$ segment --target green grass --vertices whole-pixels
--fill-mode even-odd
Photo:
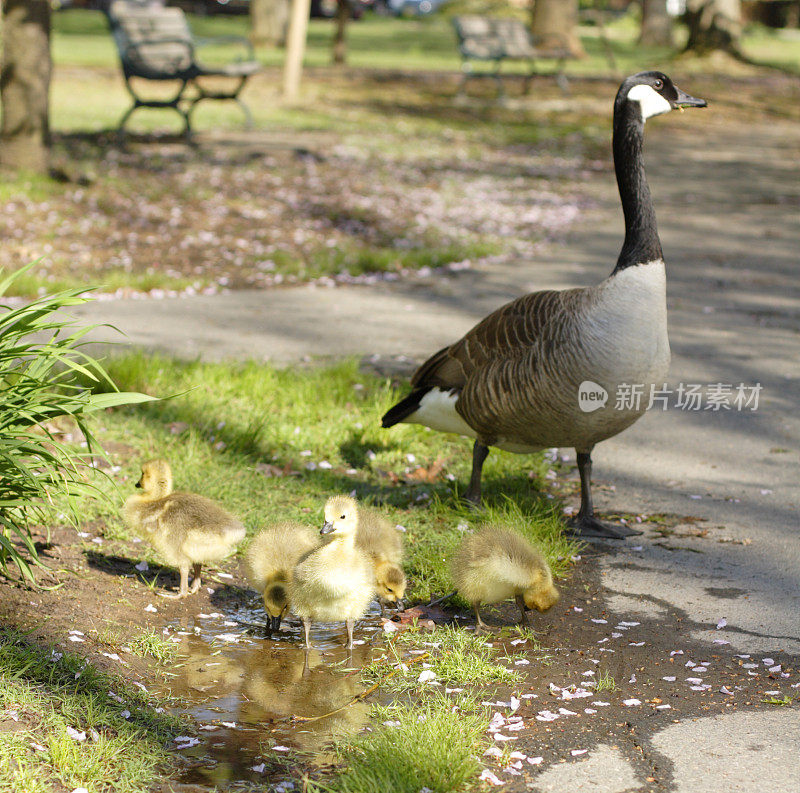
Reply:
[[[769,696],[761,701],[765,704],[769,704],[779,706],[786,706],[791,705],[794,700],[791,696],[787,695],[782,696],[784,697]]]
[[[481,767],[478,758],[484,747],[488,719],[484,713],[457,705],[449,697],[435,696],[415,705],[401,704],[377,710],[378,718],[391,722],[393,726],[383,726],[340,749],[346,768],[334,778],[309,786],[310,790],[344,793],[420,793],[424,788],[436,793],[454,793],[478,788],[477,778]]]
[[[614,677],[606,670],[602,670],[597,677],[595,685],[595,691],[598,693],[602,691],[613,691],[617,689],[617,686]]]
[[[162,664],[172,660],[177,655],[178,649],[175,644],[164,639],[161,633],[157,632],[152,629],[143,631],[128,641],[127,644],[133,653],[141,657],[150,657]]]
[[[460,63],[449,15],[438,14],[418,19],[393,19],[370,15],[348,26],[348,65],[355,67],[410,70],[459,70]],[[116,53],[103,16],[99,12],[68,11],[54,15],[53,55],[56,63],[87,66],[116,64]],[[676,49],[643,47],[637,45],[638,25],[635,15],[627,15],[610,22],[606,28],[611,48],[621,72],[637,71],[643,63],[655,66],[666,64],[685,42],[685,28],[676,25]],[[794,69],[800,69],[800,43],[778,31],[755,25],[747,29],[744,40],[744,51],[753,57]],[[579,30],[588,58],[568,64],[569,73],[594,75],[609,69],[604,46],[598,28],[586,25]],[[329,20],[310,20],[305,62],[308,67],[330,66],[333,25]],[[248,35],[247,17],[196,17],[190,15],[190,24],[196,36]],[[258,58],[266,65],[282,65],[284,50],[267,48],[258,51]],[[210,60],[220,56],[218,48],[205,48],[205,57]],[[522,64],[507,64],[508,71],[523,70]],[[544,62],[544,70],[552,69],[553,65]]]
[[[367,682],[375,682],[384,678],[393,670],[393,675],[387,678],[384,687],[395,692],[415,689],[421,690],[429,687],[427,683],[418,683],[419,674],[427,669],[434,673],[439,683],[455,686],[513,685],[522,679],[520,674],[504,665],[497,649],[489,646],[490,639],[456,627],[446,626],[431,632],[408,631],[400,634],[396,640],[390,640],[387,656],[375,661],[362,671]],[[415,656],[401,656],[401,650],[425,650],[428,654],[424,667],[417,663],[409,665],[405,663]]]
[[[135,353],[108,360],[108,371],[122,389],[136,389],[154,396],[174,398],[104,414],[96,427],[103,440],[123,443],[131,449],[116,480],[121,492],[114,494],[111,483],[99,482],[119,504],[132,489],[142,460],[161,455],[172,462],[177,487],[215,498],[241,518],[251,534],[272,521],[292,519],[316,525],[328,495],[353,491],[366,503],[379,503],[389,519],[405,527],[406,567],[412,599],[424,599],[453,590],[448,563],[465,530],[496,519],[517,529],[540,545],[558,577],[565,575],[578,544],[565,538],[552,501],[541,495],[549,465],[542,455],[519,456],[493,451],[484,468],[486,510],[478,512],[465,507],[457,495],[470,474],[470,446],[464,438],[434,433],[410,424],[382,431],[378,419],[400,394],[386,380],[360,371],[355,360],[330,365],[282,369],[266,364],[182,362],[152,354]],[[85,519],[99,518],[106,522],[106,537],[128,537],[117,508],[88,500],[83,506]],[[412,469],[431,466],[438,459],[443,469],[433,484],[403,480]],[[265,464],[289,471],[289,476],[264,476]]]
[[[54,647],[34,644],[23,633],[0,627],[0,719],[18,729],[0,729],[0,789],[27,793],[84,787],[92,793],[145,791],[150,789],[155,775],[168,772],[173,763],[163,747],[186,730],[186,725],[172,717],[156,712],[158,702],[120,678],[104,673],[82,658]]]
[[[353,276],[373,272],[397,271],[403,269],[433,268],[468,259],[480,259],[502,251],[502,245],[477,239],[474,243],[467,242],[444,244],[421,245],[404,250],[388,245],[351,245],[334,249],[320,248],[313,250],[309,256],[300,258],[287,251],[277,251],[272,258],[276,265],[275,272],[294,275],[307,279],[346,272]]]

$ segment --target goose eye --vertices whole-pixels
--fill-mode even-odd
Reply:
[[[346,517],[343,513],[340,517],[340,520],[342,520],[346,519]]]
[[[656,79],[653,85],[653,87],[657,90],[661,90],[664,86],[664,82],[660,79]]]

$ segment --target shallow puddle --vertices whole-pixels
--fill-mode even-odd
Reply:
[[[377,606],[357,628],[353,651],[345,649],[346,633],[343,624],[316,624],[312,629],[313,651],[302,650],[302,625],[293,618],[283,622],[279,633],[269,635],[263,609],[247,608],[227,612],[199,613],[193,618],[168,625],[167,631],[179,645],[180,657],[162,692],[177,696],[182,703],[172,712],[188,715],[197,723],[199,744],[179,750],[184,758],[194,760],[179,781],[220,787],[238,782],[263,782],[289,778],[298,752],[305,756],[304,765],[325,762],[325,749],[333,737],[354,735],[366,725],[370,703],[351,701],[364,690],[359,670],[384,651],[371,643],[380,626]]]

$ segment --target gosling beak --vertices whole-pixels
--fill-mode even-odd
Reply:
[[[320,531],[320,535],[325,535],[330,533],[334,531],[334,527],[332,522],[326,521],[323,525]]]
[[[142,484],[140,479],[135,485],[135,488],[141,489],[142,488]]]
[[[277,615],[278,616],[270,616],[270,625],[271,631],[276,632],[280,630],[281,616]]]
[[[686,93],[676,86],[677,98],[671,102],[672,106],[679,109],[685,107],[696,107],[701,108],[706,107],[708,103],[706,100],[694,97]]]

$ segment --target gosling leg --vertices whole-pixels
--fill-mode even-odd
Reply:
[[[528,618],[525,609],[525,605],[523,596],[520,593],[515,596],[516,603],[520,611],[520,617],[519,624],[522,626],[527,627],[529,624]]]
[[[180,577],[180,582],[179,591],[176,593],[171,593],[161,592],[158,594],[162,597],[170,599],[180,599],[185,597],[189,594],[188,589],[188,584],[189,566],[188,563],[179,567]]]
[[[348,638],[346,647],[349,649],[352,649],[353,645],[354,620],[349,618],[346,622],[347,636]]]
[[[482,468],[489,452],[489,448],[476,439],[473,448],[473,462],[469,485],[467,490],[463,496],[465,500],[478,507],[481,502],[481,488]]]
[[[189,594],[194,594],[198,592],[202,583],[201,577],[202,563],[193,563],[192,576],[193,578],[191,586],[189,590]]]
[[[312,649],[311,641],[310,638],[311,620],[307,618],[303,618],[303,622],[305,637],[305,642],[303,646],[307,649]]]
[[[484,632],[493,633],[492,629],[482,621],[479,608],[480,604],[476,602],[477,603],[473,603],[473,608],[476,621],[476,626],[475,633],[477,634],[486,633]]]

